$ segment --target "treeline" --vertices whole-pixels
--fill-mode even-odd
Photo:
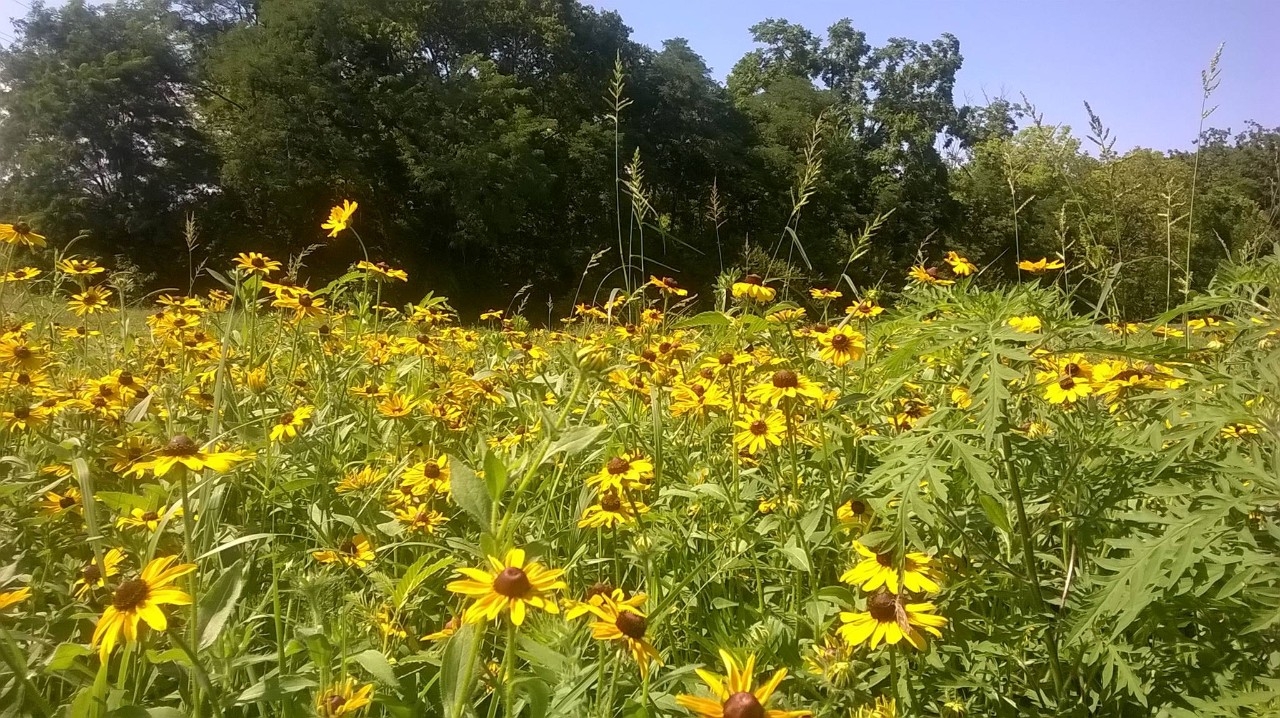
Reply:
[[[834,285],[844,273],[860,286],[897,287],[910,264],[936,262],[945,249],[961,250],[985,268],[981,282],[1014,276],[1018,259],[1064,254],[1081,297],[1105,297],[1114,311],[1133,317],[1153,313],[1189,287],[1203,286],[1223,258],[1269,250],[1277,238],[1280,131],[1255,125],[1239,136],[1207,131],[1197,153],[1137,151],[1117,156],[1100,120],[1090,130],[1092,155],[1068,129],[1050,126],[1029,106],[1000,99],[983,106],[957,106],[952,89],[962,61],[959,41],[949,34],[927,42],[898,38],[876,47],[846,19],[820,34],[782,20],[767,20],[751,28],[758,47],[741,58],[723,85],[683,39],[652,49],[632,41],[621,17],[567,0],[162,0],[94,5],[75,0],[57,9],[37,5],[14,28],[15,42],[0,53],[0,218],[23,217],[60,242],[81,236],[75,251],[135,264],[151,285],[185,287],[203,259],[221,267],[235,251],[256,250],[284,259],[323,241],[319,223],[329,206],[346,197],[361,203],[356,225],[374,257],[409,269],[418,295],[426,285],[473,309],[503,303],[519,289],[531,304],[571,302],[579,285],[587,294],[659,274],[706,291],[724,270],[748,268],[797,283]],[[339,242],[307,253],[303,274],[330,278],[358,256],[358,248]]]

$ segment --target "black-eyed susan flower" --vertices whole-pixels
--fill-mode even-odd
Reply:
[[[977,268],[970,260],[960,255],[954,251],[950,251],[945,255],[944,260],[949,266],[953,274],[959,277],[963,277],[968,276],[976,272]]]
[[[408,417],[413,411],[417,404],[415,400],[409,398],[397,392],[390,395],[384,398],[377,404],[376,409],[379,415],[387,418],[396,419]]]
[[[458,572],[466,578],[451,582],[446,586],[449,591],[477,599],[466,610],[463,617],[466,623],[481,623],[494,620],[505,611],[509,611],[512,623],[517,626],[522,625],[529,607],[555,614],[559,614],[559,607],[550,592],[568,588],[562,579],[563,570],[549,569],[536,562],[527,562],[524,549],[511,548],[502,560],[492,556],[488,557],[489,569],[475,568],[459,568]]]
[[[369,565],[376,557],[375,551],[368,537],[363,534],[358,534],[344,542],[337,549],[322,549],[313,551],[312,556],[315,560],[323,564],[338,564],[358,568],[363,568]]]
[[[55,265],[57,269],[66,274],[74,276],[89,276],[105,272],[105,268],[97,264],[97,262],[92,260],[84,260],[76,258],[65,258],[58,261]]]
[[[673,416],[690,415],[705,418],[714,413],[726,411],[731,407],[728,393],[717,384],[705,381],[684,382],[676,382],[672,389],[670,411]]]
[[[926,285],[947,286],[954,284],[954,280],[942,278],[939,271],[936,267],[931,267],[927,268],[922,265],[914,265],[909,272],[909,277],[918,284]]]
[[[898,714],[896,707],[896,702],[891,698],[880,696],[871,703],[860,706],[852,713],[852,718],[897,718]]]
[[[63,492],[47,491],[41,503],[43,512],[50,515],[55,515],[78,510],[81,506],[81,492],[74,487],[69,487]]]
[[[1079,354],[1051,360],[1048,369],[1037,372],[1037,383],[1044,386],[1044,397],[1049,403],[1069,405],[1093,393],[1092,376],[1092,365]]]
[[[451,472],[449,456],[442,454],[435,458],[417,463],[407,468],[401,478],[403,483],[419,487],[424,490],[419,495],[435,493],[442,494],[448,494],[451,490]]]
[[[765,407],[758,409],[748,407],[733,424],[738,430],[734,435],[734,446],[737,451],[754,455],[772,446],[780,446],[786,431],[786,419],[781,411]]]
[[[33,230],[28,222],[19,221],[11,224],[0,223],[0,242],[11,244],[19,244],[31,247],[44,247],[47,239]]]
[[[124,561],[125,555],[121,549],[113,547],[104,554],[100,565],[96,559],[92,559],[83,566],[80,572],[80,576],[72,586],[77,599],[82,600],[95,588],[101,588],[107,586],[107,579],[119,575],[119,566]]]
[[[122,637],[127,644],[139,640],[140,621],[156,631],[167,630],[167,621],[161,605],[189,605],[193,599],[186,592],[172,585],[178,578],[196,570],[196,565],[191,563],[179,564],[177,556],[158,557],[149,562],[138,577],[121,583],[114,591],[111,604],[105,609],[96,626],[91,643],[99,649],[101,658],[105,661]]]
[[[67,304],[68,309],[78,316],[84,316],[106,311],[114,311],[110,301],[113,295],[111,290],[96,286],[92,286],[77,294],[73,294]]]
[[[811,298],[820,302],[829,302],[841,298],[844,294],[838,290],[823,288],[811,288],[809,291]]]
[[[180,517],[184,514],[182,506],[170,507],[162,506],[156,509],[144,509],[140,507],[133,508],[128,515],[120,516],[116,521],[117,528],[144,528],[152,532],[158,529],[162,520],[167,516],[171,519]]]
[[[362,260],[356,264],[356,268],[367,272],[376,279],[387,281],[399,281],[406,282],[408,278],[407,272],[402,269],[394,268],[384,262],[370,262],[366,260]]]
[[[603,492],[611,490],[618,492],[643,489],[653,477],[653,464],[648,458],[632,453],[623,453],[608,460],[601,469],[587,480],[587,484]]]
[[[867,643],[872,650],[882,642],[893,646],[904,640],[920,650],[925,646],[925,638],[922,631],[941,638],[940,628],[947,624],[947,618],[934,614],[935,606],[931,603],[921,603],[905,604],[900,597],[886,590],[880,590],[868,597],[866,611],[846,611],[840,613],[841,627],[837,630],[840,637],[853,647]]]
[[[31,588],[27,586],[12,591],[0,592],[0,611],[6,610],[21,603],[30,597],[31,593]]]
[[[748,302],[763,304],[773,301],[776,296],[776,290],[765,285],[763,278],[756,274],[748,274],[742,281],[734,283],[731,288],[732,296],[736,299]]]
[[[293,310],[295,314],[295,319],[320,316],[324,314],[325,299],[315,295],[307,290],[299,288],[295,288],[287,293],[278,293],[276,299],[271,303],[274,307]]]
[[[281,269],[282,265],[279,261],[274,260],[258,252],[249,252],[247,253],[239,253],[235,258],[235,267],[249,274],[265,277]]]
[[[622,498],[616,490],[607,490],[601,494],[597,503],[586,508],[578,523],[579,528],[613,528],[635,523],[637,515],[647,513],[650,508],[643,503],[630,497]]]
[[[0,412],[0,423],[7,432],[24,432],[38,427],[45,423],[49,416],[49,412],[39,405],[33,407],[26,404],[19,404],[11,409]]]
[[[860,587],[865,591],[873,591],[883,587],[895,595],[902,589],[919,593],[930,593],[939,591],[939,586],[932,574],[931,557],[921,552],[908,552],[902,562],[901,571],[892,551],[875,552],[859,541],[853,541],[853,548],[863,558],[839,578],[842,582]]]
[[[0,338],[0,366],[10,371],[29,371],[42,370],[47,360],[45,353],[41,348],[27,342],[20,336]]]
[[[385,473],[377,468],[369,466],[365,466],[355,470],[348,471],[335,488],[336,493],[341,494],[359,491],[379,484],[385,477]]]
[[[295,438],[311,416],[314,411],[314,406],[304,405],[283,413],[272,427],[269,434],[269,439],[273,442],[280,442]]]
[[[661,660],[657,651],[645,638],[648,627],[648,620],[643,608],[646,598],[645,594],[637,594],[629,598],[623,598],[620,590],[615,590],[612,595],[605,595],[604,599],[590,607],[597,620],[591,624],[592,637],[596,640],[618,643],[629,652],[639,667],[642,676],[647,676],[652,662],[661,665]]]
[[[646,286],[652,286],[660,290],[660,292],[666,295],[680,297],[684,297],[688,295],[688,291],[680,286],[676,280],[669,277],[665,277],[659,278],[655,276],[651,276]]]
[[[452,617],[438,630],[422,636],[420,640],[433,642],[445,640],[452,636],[462,625],[462,621],[459,616]]]
[[[327,219],[320,227],[329,231],[328,238],[337,237],[340,233],[348,228],[351,219],[358,207],[358,203],[350,200],[344,200],[342,204],[331,208]]]
[[[159,477],[165,476],[176,466],[181,465],[191,471],[202,471],[207,469],[217,473],[225,473],[238,463],[246,460],[253,455],[238,451],[218,451],[200,447],[194,441],[184,434],[177,434],[152,458],[135,463],[130,473],[140,475],[148,471]]]
[[[42,270],[30,266],[17,269],[7,273],[0,280],[0,282],[19,282],[26,281],[37,278],[42,274]]]
[[[772,677],[753,690],[755,660],[754,654],[749,656],[744,666],[740,667],[734,658],[722,648],[719,653],[728,674],[723,679],[701,668],[696,671],[712,692],[712,698],[690,695],[677,695],[677,703],[701,718],[807,718],[813,715],[811,711],[804,710],[792,711],[773,709],[767,707],[778,687],[787,674],[787,669],[783,668],[774,673]]]
[[[434,535],[440,526],[447,522],[447,518],[440,512],[432,509],[427,504],[418,504],[406,506],[395,511],[395,516],[398,522],[409,532],[430,535]]]
[[[759,383],[748,390],[748,398],[757,403],[778,406],[785,400],[791,399],[805,402],[821,400],[823,396],[822,386],[791,369],[782,369],[773,373],[769,380]]]
[[[877,316],[885,310],[871,299],[864,299],[852,304],[846,308],[846,314],[861,320],[868,320]]]
[[[817,334],[817,338],[820,345],[819,358],[838,367],[861,358],[865,351],[865,338],[863,334],[846,325],[831,327],[828,331]]]
[[[316,712],[322,718],[338,718],[355,715],[371,704],[373,692],[373,684],[358,685],[355,679],[349,677],[318,692],[316,699]]]
[[[1017,267],[1021,270],[1034,274],[1039,274],[1046,271],[1060,269],[1065,266],[1063,262],[1059,260],[1050,260],[1046,258],[1042,258],[1034,261],[1028,260],[1019,261]]]

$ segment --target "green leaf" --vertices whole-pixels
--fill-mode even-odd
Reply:
[[[535,676],[528,676],[515,680],[516,691],[523,695],[529,708],[529,718],[546,718],[550,696],[550,690],[548,685],[541,679]]]
[[[444,709],[442,714],[450,718],[460,718],[469,708],[469,701],[474,685],[473,678],[477,644],[481,637],[475,626],[468,623],[454,633],[446,646],[440,671],[441,695]],[[462,711],[455,712],[455,707],[461,705]]]
[[[573,456],[590,446],[604,431],[610,428],[607,424],[598,426],[582,427],[565,432],[550,447],[543,461],[548,462],[556,455],[562,453],[568,456]]]
[[[984,513],[992,524],[1007,534],[1012,534],[1012,528],[1007,515],[1004,505],[998,502],[990,496],[985,494],[981,494],[977,497]]]
[[[398,685],[398,680],[392,667],[383,654],[375,649],[370,649],[350,657],[348,660],[353,660],[357,662],[375,678],[381,682],[391,686]]]
[[[46,663],[46,670],[53,671],[63,671],[75,666],[76,659],[92,654],[91,648],[83,644],[68,642],[58,645]]]
[[[799,547],[795,545],[788,545],[781,548],[780,551],[791,565],[801,571],[807,573],[811,572],[811,566],[805,552]]]
[[[266,703],[281,702],[290,694],[316,687],[318,682],[308,678],[294,675],[281,679],[276,676],[266,678],[242,692],[236,699],[236,704],[243,704],[262,701]]]
[[[492,504],[488,489],[475,472],[454,457],[450,456],[452,494],[455,501],[462,509],[475,518],[482,528],[489,528]]]
[[[508,480],[508,469],[501,456],[496,451],[487,451],[484,458],[484,478],[490,497],[494,503],[499,502],[506,488]]]
[[[223,572],[209,589],[201,598],[198,612],[200,635],[198,650],[206,649],[216,641],[233,613],[244,587],[244,560],[242,559]]]

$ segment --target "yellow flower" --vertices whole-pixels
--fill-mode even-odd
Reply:
[[[838,290],[822,288],[811,288],[809,291],[811,298],[817,301],[826,302],[841,298],[844,294]]]
[[[110,301],[113,294],[110,290],[95,286],[88,288],[79,294],[73,294],[67,305],[69,310],[78,316],[83,316],[105,311],[113,311]]]
[[[8,592],[0,592],[0,611],[3,611],[24,601],[31,595],[31,589],[29,586]]]
[[[461,568],[457,570],[465,578],[448,583],[447,590],[475,598],[475,602],[466,609],[463,618],[466,623],[482,623],[496,619],[503,611],[509,611],[512,623],[517,627],[523,623],[529,607],[540,609],[552,614],[559,614],[559,608],[555,600],[547,596],[551,591],[568,588],[561,578],[563,570],[548,569],[536,562],[526,563],[524,549],[512,548],[506,554],[504,559],[488,556],[490,570],[475,568]]]
[[[457,617],[453,617],[439,630],[422,636],[420,640],[427,641],[438,641],[446,639],[452,636],[462,624],[461,620]]]
[[[613,528],[634,523],[637,515],[649,512],[649,507],[637,500],[628,497],[624,499],[614,490],[608,490],[601,495],[597,504],[587,507],[577,525],[581,528]]]
[[[882,642],[895,645],[905,639],[911,645],[919,649],[925,646],[925,638],[919,629],[941,638],[940,628],[946,625],[946,619],[933,613],[935,606],[929,603],[904,604],[901,598],[885,590],[880,590],[868,598],[866,612],[840,612],[841,625],[837,633],[853,648],[867,642],[872,650]]]
[[[973,399],[971,394],[967,387],[959,385],[953,387],[950,393],[951,402],[958,408],[963,409],[969,408],[972,404]]]
[[[1051,369],[1037,372],[1037,383],[1045,386],[1044,398],[1052,404],[1071,404],[1093,393],[1092,378],[1092,367],[1081,355],[1077,354],[1051,361]]]
[[[424,495],[430,493],[448,494],[451,490],[451,471],[449,459],[447,455],[442,454],[436,458],[415,464],[407,468],[401,478],[402,483],[421,489],[416,495]]]
[[[869,299],[865,299],[849,306],[846,310],[846,314],[863,320],[870,319],[883,313],[884,309],[875,302]]]
[[[822,360],[839,367],[843,366],[851,361],[856,361],[863,356],[865,349],[865,338],[863,334],[854,330],[847,325],[836,326],[816,336],[821,347],[819,356]]]
[[[771,446],[780,446],[786,430],[786,420],[782,412],[775,409],[764,408],[760,409],[746,409],[734,423],[739,430],[734,434],[734,446],[737,451],[744,451],[753,456]]]
[[[617,642],[628,650],[640,669],[642,677],[648,675],[651,662],[662,665],[658,652],[645,638],[648,626],[647,617],[641,608],[646,600],[645,594],[637,594],[628,599],[623,599],[621,590],[616,589],[611,596],[601,595],[605,599],[590,607],[591,612],[599,619],[591,624],[592,636],[595,640]]]
[[[298,435],[299,431],[310,417],[315,409],[311,406],[301,406],[293,410],[286,412],[279,417],[276,423],[270,430],[269,439],[273,442],[278,442],[294,438]]]
[[[0,283],[7,282],[14,282],[31,280],[41,275],[43,271],[37,268],[28,266],[20,268],[6,274],[0,278]]]
[[[407,272],[402,269],[392,268],[384,262],[373,263],[366,260],[363,260],[357,263],[356,267],[372,274],[378,278],[388,280],[407,281],[408,277]]]
[[[900,588],[919,593],[937,592],[940,587],[931,574],[930,564],[932,560],[930,556],[917,552],[907,553],[900,572],[898,564],[894,559],[892,552],[874,552],[859,541],[854,541],[853,545],[857,553],[863,557],[861,561],[842,575],[839,581],[860,587],[865,591],[873,591],[883,586],[894,594],[899,593]],[[898,584],[901,573],[901,586]]]
[[[56,263],[56,268],[69,275],[80,276],[87,276],[101,273],[106,271],[105,268],[99,265],[94,260],[83,260],[76,258],[64,258]]]
[[[448,520],[441,512],[430,509],[425,503],[397,509],[395,513],[396,519],[409,531],[430,535],[434,535],[439,527]]]
[[[162,520],[167,516],[171,519],[183,516],[183,510],[180,506],[169,508],[162,506],[155,510],[146,510],[136,507],[132,509],[129,515],[119,517],[116,522],[117,528],[144,528],[153,532],[157,530]]]
[[[45,237],[34,232],[27,222],[20,221],[12,224],[0,223],[0,242],[11,244],[21,244],[31,247],[42,247],[46,245]]]
[[[1034,261],[1024,260],[1019,262],[1017,266],[1021,270],[1036,274],[1042,273],[1046,271],[1060,269],[1064,267],[1064,262],[1055,259],[1051,261],[1046,258],[1042,258]]]
[[[364,466],[357,470],[348,472],[334,490],[340,494],[356,491],[376,485],[385,477],[382,471],[369,466]]]
[[[734,283],[731,288],[732,296],[736,299],[761,304],[773,301],[776,295],[776,289],[765,286],[764,281],[758,274],[748,274],[743,281]]]
[[[54,515],[79,509],[81,502],[81,495],[78,489],[71,487],[62,494],[52,491],[47,492],[42,503],[43,511],[48,514]]]
[[[756,659],[754,655],[749,656],[744,666],[740,667],[730,654],[723,649],[719,653],[728,673],[724,679],[703,669],[696,669],[697,674],[711,690],[713,697],[709,698],[690,695],[678,695],[675,702],[701,718],[807,718],[813,715],[810,710],[790,711],[766,708],[781,681],[787,676],[787,668],[780,669],[770,678],[753,691],[752,686]]]
[[[119,566],[123,561],[125,556],[121,549],[112,547],[103,557],[101,567],[96,559],[91,560],[82,568],[80,577],[73,586],[76,598],[82,601],[93,588],[106,587],[106,580],[119,574]]]
[[[873,703],[861,706],[852,713],[852,718],[897,718],[896,702],[891,698],[886,698],[882,696],[877,698]]]
[[[1009,319],[1006,323],[1017,332],[1022,333],[1036,333],[1040,331],[1042,327],[1042,322],[1040,318],[1034,315],[1028,315],[1024,316],[1016,316]]]
[[[680,287],[676,280],[669,277],[659,278],[655,276],[651,276],[646,286],[652,286],[657,288],[664,294],[680,297],[684,297],[688,295],[688,291]]]
[[[922,265],[914,265],[909,272],[909,277],[919,284],[943,286],[948,286],[954,284],[954,280],[943,279],[939,277],[939,272],[937,268],[926,268]]]
[[[156,477],[162,477],[179,464],[194,472],[208,469],[217,473],[224,473],[230,470],[234,465],[252,457],[252,455],[233,451],[206,451],[184,434],[177,434],[158,453],[157,457],[136,463],[129,472],[138,476],[150,470]]]
[[[167,630],[167,620],[160,605],[190,605],[192,599],[185,591],[171,585],[176,579],[195,570],[197,565],[191,563],[175,565],[177,556],[155,558],[144,568],[140,576],[120,584],[114,591],[111,604],[105,609],[96,626],[92,640],[92,645],[100,647],[100,657],[105,662],[121,637],[130,644],[139,639],[139,623],[144,622],[155,631]]]
[[[1259,432],[1258,428],[1255,425],[1243,423],[1233,423],[1222,427],[1220,433],[1223,438],[1238,439],[1245,439],[1252,436],[1256,436]]]
[[[803,402],[820,400],[824,397],[822,387],[801,374],[789,369],[782,369],[775,372],[768,381],[756,385],[748,391],[748,398],[758,403],[777,406],[787,399],[798,399]]]
[[[966,258],[953,251],[949,251],[944,257],[944,261],[950,266],[951,270],[956,276],[963,277],[973,274],[977,269],[976,265]]]
[[[369,684],[358,686],[353,678],[348,677],[341,682],[332,685],[317,694],[316,703],[317,714],[322,718],[336,718],[353,715],[369,705],[372,699],[373,685]]]
[[[598,473],[587,479],[587,484],[601,491],[618,491],[643,489],[653,477],[653,464],[646,458],[638,454],[623,453],[608,460]]]
[[[358,208],[358,203],[350,200],[344,200],[342,205],[332,207],[330,211],[328,219],[321,225],[322,229],[328,229],[329,233],[328,237],[332,238],[337,236],[344,230],[348,228],[350,220],[352,216]]]
[[[340,563],[344,565],[359,568],[365,567],[375,559],[376,555],[368,538],[362,534],[358,534],[335,549],[325,549],[313,551],[311,556],[319,562],[325,564]]]
[[[248,253],[239,253],[236,257],[235,267],[251,274],[256,274],[265,277],[276,271],[280,270],[282,266],[279,261],[273,260],[258,252],[250,252]]]
[[[277,298],[272,302],[272,306],[285,309],[292,309],[295,313],[295,319],[318,316],[324,314],[325,301],[323,297],[316,296],[307,290],[295,287],[291,292],[277,294]]]
[[[727,411],[730,405],[729,398],[725,390],[716,384],[694,381],[696,382],[677,382],[672,390],[670,410],[673,416],[681,416],[687,414],[692,414],[704,418],[717,411]]]
[[[399,393],[394,393],[378,402],[377,410],[380,415],[387,418],[403,418],[409,416],[412,412],[416,405],[415,401],[407,398]]]

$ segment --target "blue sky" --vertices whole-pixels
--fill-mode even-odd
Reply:
[[[1280,0],[821,0],[588,0],[589,5],[618,11],[641,42],[657,48],[665,38],[685,36],[722,80],[739,57],[753,47],[748,28],[761,19],[781,16],[819,32],[846,15],[877,44],[895,35],[926,41],[948,31],[959,37],[965,61],[957,81],[956,102],[982,103],[985,96],[1027,94],[1050,122],[1068,124],[1081,135],[1088,122],[1081,102],[1087,99],[1112,130],[1120,150],[1139,145],[1161,149],[1189,147],[1196,135],[1200,97],[1200,73],[1220,42],[1225,42],[1221,85],[1213,100],[1219,106],[1209,124],[1240,129],[1249,118],[1273,127],[1280,122]],[[30,0],[0,0],[0,19],[23,15]],[[0,41],[8,41],[14,29],[0,21]]]
[[[638,41],[656,47],[666,38],[685,36],[721,80],[752,44],[748,27],[762,19],[779,16],[821,33],[839,18],[849,17],[875,46],[894,36],[928,41],[947,31],[959,37],[964,63],[957,80],[956,102],[982,104],[984,95],[1017,98],[1024,92],[1051,123],[1068,124],[1082,137],[1089,123],[1082,102],[1087,100],[1112,131],[1118,151],[1140,146],[1162,149],[1190,147],[1196,136],[1200,103],[1200,74],[1221,42],[1225,42],[1221,83],[1213,99],[1218,108],[1208,123],[1239,131],[1250,118],[1268,126],[1280,125],[1280,0],[942,0],[588,0],[595,7],[619,11]]]

